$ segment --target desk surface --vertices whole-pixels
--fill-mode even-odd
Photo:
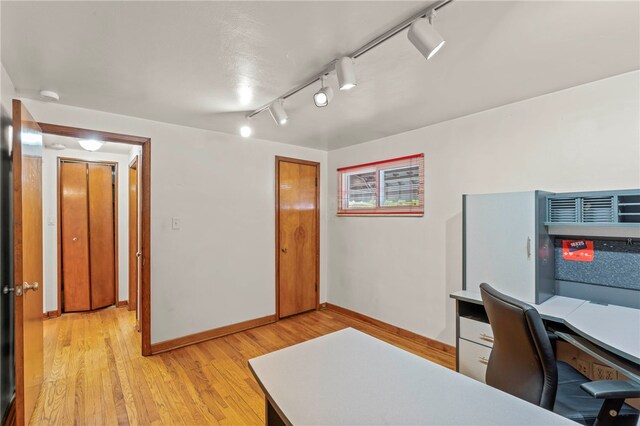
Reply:
[[[604,305],[592,303],[584,300],[558,296],[552,296],[551,298],[539,305],[532,304],[538,311],[543,319],[562,323],[589,341],[623,358],[640,365],[640,310],[613,305]],[[451,294],[451,298],[482,304],[480,293],[463,290]]]
[[[603,305],[586,302],[566,317],[564,323],[571,329],[585,338],[614,353],[640,365],[640,310],[631,308],[612,305]]]
[[[455,372],[353,329],[349,328],[250,360],[249,365],[265,393],[282,418],[294,425],[379,424],[449,425],[454,424],[493,425],[570,425],[575,424],[560,416]]]

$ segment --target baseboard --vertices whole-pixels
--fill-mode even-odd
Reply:
[[[127,307],[128,305],[128,300],[123,300],[125,301],[119,301],[116,303],[116,307],[118,308],[123,307]]]
[[[59,317],[61,315],[60,311],[56,310],[53,311],[43,312],[42,317],[44,319],[50,319]]]
[[[327,302],[324,302],[320,304],[319,307],[320,310],[327,309]]]
[[[2,424],[4,426],[15,426],[16,422],[16,409],[15,396],[14,396],[4,414]]]
[[[357,312],[330,303],[326,303],[326,309],[331,310],[358,320],[365,323],[375,326],[398,336],[409,339],[421,344],[446,353],[452,356],[456,355],[456,347],[444,343],[418,334],[387,323]]]
[[[198,343],[249,329],[265,325],[270,324],[276,321],[275,314],[250,320],[213,329],[153,344],[151,346],[151,354],[155,354],[172,350],[182,347]]]

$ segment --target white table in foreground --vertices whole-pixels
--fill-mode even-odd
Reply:
[[[266,424],[309,425],[378,425],[386,424],[401,425],[576,425],[567,419],[372,337],[350,328],[339,331],[250,360],[249,365],[267,398]]]

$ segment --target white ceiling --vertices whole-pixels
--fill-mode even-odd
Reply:
[[[55,149],[50,146],[57,144],[65,145],[66,149],[85,151],[78,142],[78,139],[74,138],[49,134],[43,134],[43,144],[46,149]],[[110,142],[105,142],[103,146],[96,152],[99,153],[124,154],[128,154],[132,148],[132,145]],[[65,152],[65,150],[60,150],[60,152]]]
[[[58,90],[60,103],[236,134],[248,110],[261,106],[321,70],[330,60],[350,52],[430,3],[426,2],[380,1],[216,2],[2,2],[1,7],[1,59],[21,96],[37,98],[39,89]],[[334,149],[375,139],[640,68],[640,1],[462,1],[457,0],[440,11],[435,25],[447,41],[445,47],[428,63],[407,40],[405,31],[357,60],[358,87],[346,93],[338,92],[329,107],[317,109],[311,97],[318,86],[307,88],[284,103],[291,119],[285,127],[277,127],[266,112],[251,121],[255,137],[322,149]],[[239,89],[247,86],[254,96],[247,105],[242,104]]]

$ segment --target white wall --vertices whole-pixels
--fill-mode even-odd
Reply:
[[[128,254],[128,166],[129,155],[125,154],[117,154],[68,149],[63,151],[44,149],[43,154],[43,230],[44,234],[43,243],[44,303],[43,308],[44,312],[57,310],[58,304],[57,290],[58,282],[58,272],[57,197],[57,167],[58,157],[72,158],[90,161],[109,161],[118,163],[118,291],[118,301],[128,300],[128,273],[129,269]]]
[[[321,162],[321,205],[326,204],[326,152],[255,139],[244,139],[236,136],[67,106],[25,99],[24,103],[38,121],[147,137],[152,138],[151,161],[151,260],[151,339],[154,343],[275,313],[275,239],[274,156],[281,155]],[[321,213],[321,301],[325,301],[327,291],[326,210]],[[181,230],[172,232],[170,223],[173,216],[181,218]]]
[[[540,189],[559,192],[640,187],[640,72],[636,71],[409,132],[330,152],[328,164],[329,203],[329,302],[342,306],[449,344],[455,344],[455,306],[448,293],[461,289],[462,281],[462,193],[489,193]],[[406,155],[425,152],[425,216],[420,218],[336,217],[336,168]]]

